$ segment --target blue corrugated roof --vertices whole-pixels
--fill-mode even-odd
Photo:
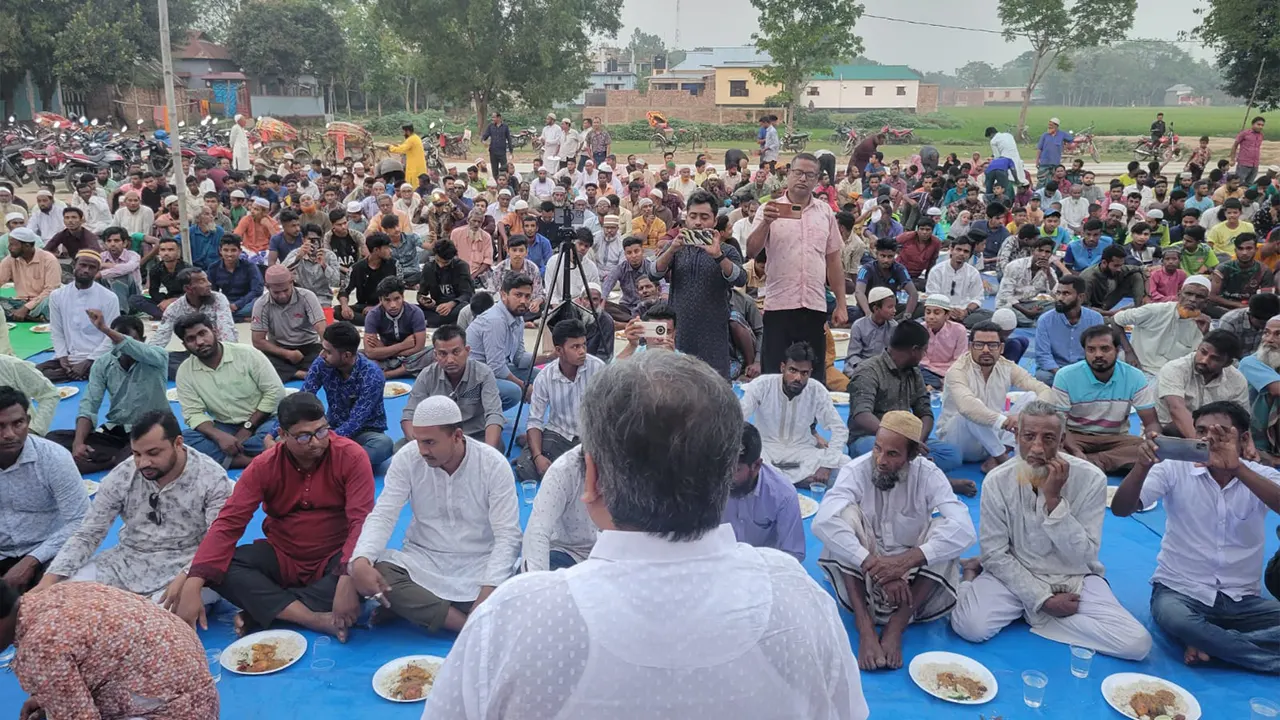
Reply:
[[[698,48],[688,51],[684,59],[671,69],[688,70],[730,65],[747,65],[764,64],[770,61],[769,55],[759,50],[754,46],[722,47]]]

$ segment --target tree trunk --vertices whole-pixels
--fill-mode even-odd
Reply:
[[[29,108],[32,117],[33,119],[37,110],[34,88],[34,76],[29,70],[26,75],[26,91]]]
[[[377,112],[379,117],[383,116],[382,97],[380,93],[377,100]]]
[[[1019,135],[1026,127],[1026,119],[1032,95],[1039,81],[1038,74],[1046,53],[1047,52],[1037,49],[1033,65],[1021,104],[1018,123]]]
[[[486,94],[482,91],[475,91],[472,95],[474,105],[478,124],[478,133],[482,133],[486,125],[486,119],[488,115],[488,103]]]
[[[406,77],[404,87],[404,105],[406,113],[410,112],[411,108],[410,101],[411,78]]]

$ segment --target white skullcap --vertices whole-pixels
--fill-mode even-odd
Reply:
[[[588,291],[593,290],[597,292],[601,292],[601,284],[597,282],[592,281],[587,284]]]
[[[349,214],[363,214],[363,209],[362,205],[358,202],[351,202],[346,205],[346,212]]]
[[[597,168],[598,172],[605,173],[612,173],[613,171],[612,167],[607,163],[602,163]]]
[[[270,208],[271,204],[267,199],[260,197],[256,197],[252,200],[254,204],[265,208]]]
[[[1147,215],[1148,219],[1163,219],[1164,217],[1163,211],[1154,207],[1153,209],[1148,210]]]
[[[501,196],[505,195],[506,196],[512,196],[512,191],[508,188],[503,188],[498,191],[498,195]]]
[[[293,160],[294,156],[290,153],[286,153],[283,155],[283,159],[288,160]]]
[[[233,199],[245,199],[246,197],[245,193],[241,190],[235,190],[230,193],[229,197]]]
[[[176,203],[180,200],[177,195],[169,195],[164,198],[162,205],[166,207],[171,204]]]
[[[933,307],[951,310],[952,304],[949,296],[937,293],[926,296],[925,307]]]
[[[1199,274],[1188,277],[1184,282],[1184,286],[1193,284],[1201,286],[1210,291],[1212,290],[1212,283],[1209,277]]]
[[[462,420],[461,412],[457,404],[447,396],[438,395],[425,398],[415,409],[412,421],[413,427],[428,427],[460,424]]]
[[[243,117],[243,115],[237,113],[234,117],[234,122],[239,122]]]
[[[1011,308],[1002,308],[993,312],[992,320],[1002,331],[1011,331],[1017,328],[1017,319]]]
[[[1108,211],[1119,211],[1128,214],[1128,208],[1124,204],[1120,203],[1111,203],[1108,207]]]
[[[655,188],[650,192],[650,196],[651,196],[659,200],[663,199],[664,195],[662,191]]]
[[[887,298],[893,297],[894,295],[893,291],[884,286],[878,286],[868,291],[868,304],[875,304]]]
[[[15,220],[23,221],[25,224],[26,217],[21,211],[15,211],[7,214],[4,219],[5,225]]]
[[[525,200],[521,199],[514,202],[512,206],[513,211],[520,211],[527,210],[529,207],[528,203]]]
[[[942,210],[936,207],[932,207],[926,211],[926,215],[933,217],[940,217],[942,214]]]
[[[40,241],[39,236],[32,230],[26,227],[18,227],[9,233],[10,237],[26,244],[34,244]]]
[[[402,183],[399,187],[400,190],[406,190],[413,191],[414,187],[408,183]]]
[[[54,194],[47,189],[41,188],[35,193],[35,197],[39,198],[44,197],[53,198]]]

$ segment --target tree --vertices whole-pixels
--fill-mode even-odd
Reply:
[[[199,0],[199,13],[193,24],[194,28],[203,31],[209,39],[215,42],[225,44],[228,39],[228,31],[242,4],[241,0]]]
[[[593,36],[615,36],[620,26],[620,3],[610,0],[542,0],[518,4],[507,0],[379,0],[378,9],[394,21],[389,25],[405,44],[418,53],[424,87],[447,101],[473,103],[480,127],[487,122],[489,104],[507,106],[518,98],[530,107],[547,106],[554,102],[570,100],[587,87],[590,70],[590,50]]]
[[[1020,38],[1030,40],[1033,60],[1021,106],[1018,124],[1019,132],[1026,128],[1026,117],[1032,94],[1048,70],[1055,66],[1064,71],[1071,68],[1069,56],[1064,54],[1068,50],[1080,50],[1109,44],[1114,40],[1122,39],[1132,26],[1138,0],[1075,0],[1069,7],[1066,0],[1000,0],[998,10],[1006,41],[1012,42]]]
[[[861,38],[854,34],[853,29],[864,8],[854,0],[795,0],[788,2],[773,0],[750,0],[759,13],[759,32],[751,34],[756,47],[771,57],[769,64],[751,72],[757,82],[780,88],[780,92],[771,99],[786,109],[788,132],[794,125],[794,105],[813,76],[830,72],[833,64],[855,58],[862,50]]]
[[[341,67],[345,51],[345,39],[341,29],[321,0],[254,0],[243,5],[233,19],[228,31],[227,50],[246,73],[265,78],[273,78],[283,81],[293,81],[303,74],[310,74],[323,81],[331,81]]]
[[[1253,99],[1251,104],[1269,110],[1280,107],[1280,14],[1273,0],[1209,0],[1207,6],[1196,9],[1203,22],[1192,34],[1214,50],[1223,76],[1222,89],[1233,96]]]
[[[995,87],[999,76],[999,70],[988,63],[979,61],[971,61],[956,70],[955,75],[961,87],[970,88]]]
[[[647,90],[649,77],[639,77],[638,66],[642,63],[653,63],[655,56],[661,55],[666,56],[668,51],[664,42],[659,35],[644,32],[636,27],[625,50],[630,57],[634,59],[637,67],[633,67],[632,71],[637,73],[637,88],[643,92]],[[673,64],[668,62],[668,68]]]

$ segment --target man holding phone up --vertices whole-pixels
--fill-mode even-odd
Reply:
[[[801,153],[792,160],[787,178],[787,188],[780,200],[763,204],[757,212],[746,246],[746,255],[753,259],[765,250],[770,261],[765,287],[764,332],[761,366],[765,372],[776,372],[781,366],[787,347],[796,342],[807,342],[817,354],[825,348],[825,324],[827,320],[826,287],[830,287],[835,295],[835,306],[831,320],[833,325],[844,326],[848,321],[844,274],[841,259],[842,240],[836,219],[828,203],[812,196],[819,176],[819,162],[813,154]]]

